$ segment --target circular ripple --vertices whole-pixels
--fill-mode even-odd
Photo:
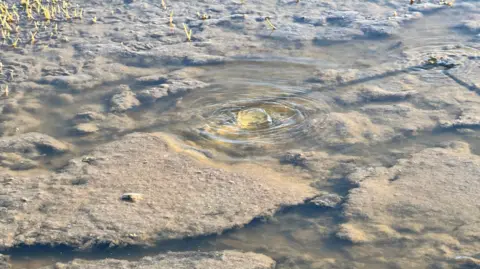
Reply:
[[[232,90],[219,88],[210,90],[202,93],[203,97],[193,96],[183,101],[186,107],[196,109],[196,113],[202,116],[202,122],[190,131],[189,137],[196,137],[196,142],[208,147],[212,147],[238,155],[251,154],[259,154],[276,149],[280,149],[290,143],[301,140],[305,134],[304,130],[307,119],[311,117],[324,118],[329,106],[322,100],[318,100],[304,96],[295,94],[299,91],[262,86],[258,86],[253,88],[249,87]]]
[[[402,51],[401,56],[397,63],[402,69],[415,69],[421,72],[417,73],[423,81],[434,83],[453,82],[449,77],[445,75],[445,71],[461,74],[465,80],[470,80],[474,78],[475,74],[478,74],[480,51],[474,42],[470,42],[467,37],[460,35],[453,29],[454,23],[440,19],[440,21],[426,21],[422,27],[413,29],[405,33],[402,40]],[[432,58],[443,64],[433,65],[425,64]],[[450,64],[454,65],[451,68]]]
[[[429,40],[436,44],[429,44],[412,47],[403,51],[401,60],[397,64],[403,69],[410,69],[420,71],[416,74],[424,81],[431,83],[447,82],[449,79],[444,72],[446,71],[459,74],[466,80],[470,80],[474,78],[474,74],[478,72],[480,51],[476,48],[468,45],[456,44],[453,42],[435,42],[436,40]],[[435,59],[441,64],[429,65],[428,62],[431,59]]]
[[[298,105],[288,100],[275,100],[277,101],[251,102],[232,102],[228,107],[224,107],[214,110],[211,114],[206,117],[207,123],[202,129],[202,134],[214,139],[232,143],[269,143],[280,142],[288,137],[283,137],[284,132],[295,133],[295,129],[300,128],[306,117],[305,111]]]

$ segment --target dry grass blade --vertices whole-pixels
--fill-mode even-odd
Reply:
[[[37,33],[38,32],[33,32],[35,33],[30,33],[31,37],[31,45],[34,45],[36,39],[35,38],[35,37]]]
[[[273,31],[277,29],[272,23],[273,22],[271,22],[269,17],[265,17],[265,21],[268,27]]]
[[[188,28],[188,27],[184,22],[183,24],[186,36],[188,41],[191,42],[192,30]]]

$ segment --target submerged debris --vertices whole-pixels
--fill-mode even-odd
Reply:
[[[94,163],[96,160],[96,158],[91,156],[85,156],[82,158],[82,162],[84,162],[90,164]]]
[[[292,152],[287,152],[285,155],[280,158],[280,163],[285,164],[290,164],[294,166],[307,167],[307,159],[304,154],[300,153]]]
[[[447,58],[431,56],[424,64],[425,69],[426,68],[429,68],[442,67],[447,70],[452,68],[458,65],[459,64],[454,63],[453,60]]]

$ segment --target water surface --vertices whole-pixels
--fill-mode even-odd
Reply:
[[[221,162],[234,162],[252,161],[277,165],[287,173],[306,173],[311,178],[319,178],[318,172],[279,163],[278,158],[290,151],[312,151],[361,158],[361,163],[388,167],[394,165],[398,159],[428,147],[445,145],[450,141],[460,140],[469,143],[474,153],[480,153],[479,129],[465,130],[428,128],[410,136],[406,135],[391,140],[373,139],[368,143],[340,144],[327,141],[310,127],[320,131],[334,113],[362,112],[369,101],[347,104],[338,101],[338,96],[362,85],[376,85],[388,90],[410,86],[404,81],[413,80],[422,92],[438,91],[440,96],[454,88],[475,95],[480,93],[474,85],[479,83],[479,44],[454,26],[468,11],[457,8],[443,11],[426,16],[407,25],[398,36],[379,40],[357,40],[324,46],[314,43],[299,50],[285,52],[285,56],[247,55],[222,65],[199,67],[207,71],[197,79],[210,83],[209,87],[195,90],[181,97],[174,95],[126,113],[137,121],[132,128],[124,130],[112,128],[93,137],[74,135],[70,130],[72,117],[86,108],[104,105],[111,92],[111,85],[105,85],[76,99],[75,104],[43,107],[38,113],[43,123],[37,130],[68,141],[82,149],[62,158],[52,160],[44,165],[52,170],[63,166],[70,157],[82,154],[97,145],[133,131],[161,131],[171,133],[183,139],[186,144],[208,153],[209,157]],[[169,251],[234,249],[264,253],[274,258],[280,268],[408,268],[402,249],[409,246],[401,243],[388,246],[355,246],[334,236],[338,224],[342,222],[341,208],[327,209],[309,205],[284,209],[271,219],[254,221],[243,228],[226,232],[222,235],[159,243],[157,247],[145,249],[137,248],[102,250],[85,253],[77,253],[67,248],[27,247],[11,251],[14,268],[33,268],[75,258],[95,259],[106,258],[137,259],[143,256]],[[445,100],[440,98],[437,102],[429,97],[421,96],[410,100],[383,100],[373,105],[390,105],[405,104],[417,109],[442,110],[457,114],[458,107],[445,105]],[[345,196],[352,187],[344,181],[332,166],[332,173],[316,183],[319,188]],[[458,65],[451,69],[421,67],[431,57],[444,57]],[[315,74],[329,69],[336,70],[341,78],[320,82],[314,80]],[[424,266],[426,261],[411,259],[416,266]],[[347,76],[348,70],[356,70],[357,76]],[[126,77],[117,84],[130,84]],[[132,82],[132,91],[141,87]]]

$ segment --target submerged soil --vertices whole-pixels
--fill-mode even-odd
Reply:
[[[180,1],[172,2],[130,1],[66,1],[64,6],[78,17],[66,18],[65,12],[50,22],[29,22],[20,4],[6,0],[7,5],[15,4],[23,21],[15,33],[20,43],[14,46],[11,39],[4,39],[0,55],[0,268],[303,268],[480,268],[480,142],[480,26],[480,4],[475,0],[441,1],[318,1]],[[37,32],[36,42],[30,41],[29,32]],[[184,35],[192,29],[190,40]]]
[[[237,269],[271,269],[275,267],[275,262],[270,258],[264,255],[251,253],[242,253],[234,251],[224,251],[222,252],[209,252],[205,253],[199,252],[171,253],[159,255],[152,257],[147,257],[135,262],[131,262],[111,259],[102,260],[101,262],[80,260],[75,260],[67,264],[58,263],[53,267],[45,267],[42,269],[61,268],[69,269],[80,268],[88,268],[92,269],[97,268],[153,268],[157,269],[182,268],[192,268],[205,269],[214,268]]]

